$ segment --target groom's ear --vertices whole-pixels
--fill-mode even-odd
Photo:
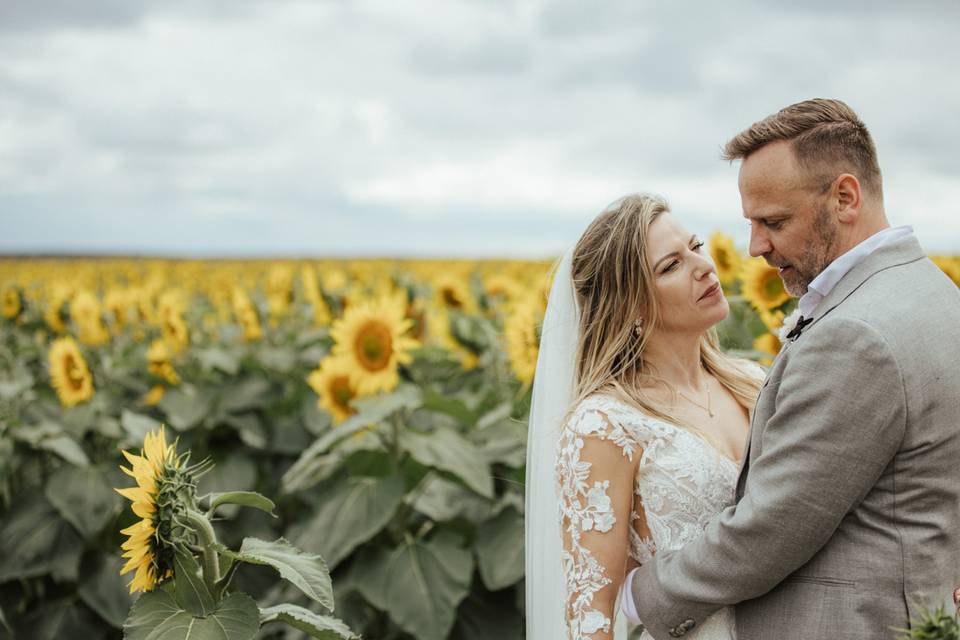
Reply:
[[[835,181],[833,196],[835,203],[838,220],[845,224],[851,224],[857,222],[862,205],[862,193],[860,184],[856,177],[851,174],[841,174]]]

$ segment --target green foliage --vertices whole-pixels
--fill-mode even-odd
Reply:
[[[291,534],[295,543],[302,548],[319,554],[334,568],[355,549],[381,531],[391,520],[404,498],[405,490],[403,479],[393,475],[378,477],[363,476],[355,477],[343,475],[330,485],[312,517],[292,529]],[[337,527],[328,527],[328,523],[337,523]],[[318,535],[321,530],[324,534]]]
[[[945,607],[941,606],[932,612],[926,608],[922,608],[920,620],[910,620],[910,629],[897,629],[902,635],[898,635],[898,640],[960,640],[960,620],[957,615],[952,615],[946,612]]]
[[[212,513],[220,504],[232,504],[256,508],[272,515],[275,508],[274,502],[259,493],[247,491],[228,491],[230,492],[214,493],[210,495],[210,512]]]
[[[485,585],[492,591],[497,591],[518,582],[524,576],[524,524],[522,515],[513,508],[508,506],[495,516],[478,527],[474,549],[477,557],[479,571]]]
[[[468,594],[473,566],[473,560],[468,550],[464,549],[452,533],[440,533],[427,542],[409,539],[393,549],[378,548],[362,552],[353,569],[358,590],[375,606],[388,612],[393,620],[403,629],[412,635],[427,640],[444,640],[453,626],[457,607]]]
[[[498,319],[461,316],[453,321],[456,334],[479,355],[479,367],[468,372],[447,351],[431,346],[418,350],[394,391],[356,401],[357,414],[334,426],[305,380],[329,348],[328,334],[294,318],[253,345],[239,342],[226,326],[217,338],[192,330],[190,346],[174,362],[183,383],[169,388],[157,406],[146,405],[142,397],[157,381],[147,372],[145,354],[152,336],[136,342],[128,331],[95,349],[81,348],[94,376],[96,394],[90,402],[70,409],[61,407],[48,381],[45,344],[33,336],[42,323],[0,330],[0,616],[18,637],[141,638],[165,615],[171,639],[189,627],[192,638],[219,637],[215,622],[225,622],[230,637],[254,637],[261,624],[272,638],[437,638],[520,638],[523,634],[523,471],[529,392],[508,374],[504,354],[497,348]],[[136,520],[112,488],[133,484],[119,469],[122,449],[138,451],[146,434],[162,425],[196,461],[210,457],[215,466],[199,479],[200,504],[209,514],[220,543],[216,585],[203,580],[204,565],[188,554],[174,557],[175,589],[159,589],[134,599],[126,588],[131,575],[120,577],[122,530]]]
[[[168,592],[161,589],[143,594],[135,603],[124,626],[124,639],[129,640],[153,640],[160,637],[166,640],[251,640],[256,637],[259,627],[258,609],[252,598],[244,593],[231,594],[218,603],[215,608],[204,616],[198,616],[182,608]]]
[[[295,628],[307,633],[312,637],[322,640],[360,640],[358,636],[339,620],[326,616],[319,615],[305,608],[289,604],[283,604],[262,609],[260,613],[260,621],[261,625],[276,621],[281,621]]]
[[[312,600],[331,612],[334,608],[332,586],[326,564],[320,556],[307,554],[296,548],[282,538],[272,543],[254,538],[245,538],[239,552],[235,552],[222,548],[221,552],[237,561],[269,566],[277,570],[281,576],[292,583]]]

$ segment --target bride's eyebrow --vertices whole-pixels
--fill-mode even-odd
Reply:
[[[662,256],[654,265],[653,271],[656,271],[661,263],[666,260],[672,258],[679,256],[679,252],[675,251]],[[693,243],[696,238],[696,234],[693,234],[688,241],[688,245]]]

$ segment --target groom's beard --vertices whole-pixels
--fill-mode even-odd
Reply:
[[[785,273],[781,272],[781,278],[787,292],[794,297],[801,297],[808,291],[809,285],[835,258],[835,249],[837,233],[837,227],[831,219],[825,204],[822,204],[814,218],[810,242],[806,245],[803,252],[791,265],[793,269]]]

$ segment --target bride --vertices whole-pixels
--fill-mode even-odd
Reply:
[[[685,229],[657,195],[639,194],[625,197],[597,217],[557,267],[544,321],[531,410],[527,466],[526,570],[527,638],[533,640],[627,638],[627,623],[619,609],[618,594],[626,573],[659,551],[675,550],[698,536],[711,518],[731,503],[753,405],[764,373],[757,365],[722,354],[713,327],[728,315],[729,307],[703,243]],[[722,609],[684,637],[700,640],[733,639],[732,609]]]

